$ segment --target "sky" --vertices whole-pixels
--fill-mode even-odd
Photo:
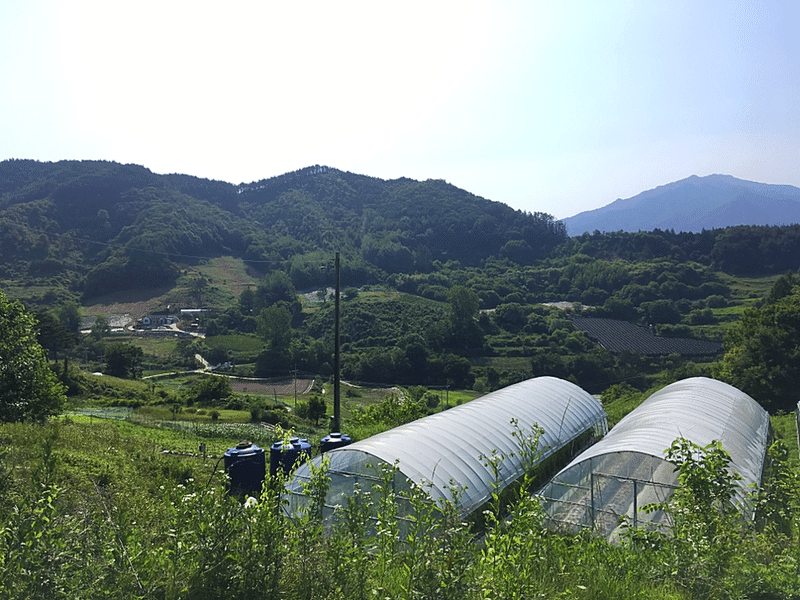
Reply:
[[[441,179],[475,194],[529,212],[546,212],[560,219],[693,175],[720,173],[763,183],[800,184],[800,2],[715,0],[445,0],[363,1],[341,0],[246,1],[0,0],[0,158],[109,160],[142,165],[157,173],[182,173],[234,183],[248,183],[316,164],[381,178]]]

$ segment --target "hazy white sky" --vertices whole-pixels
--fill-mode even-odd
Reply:
[[[529,211],[544,211],[561,219],[694,174],[722,173],[761,182],[800,185],[800,2],[709,0],[572,1],[568,0],[240,1],[0,0],[0,158],[101,159],[140,164],[160,174],[177,172],[236,183],[253,181],[316,164],[383,178],[443,179],[478,195]]]

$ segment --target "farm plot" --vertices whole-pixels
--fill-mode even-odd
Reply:
[[[295,380],[290,378],[272,381],[252,379],[236,378],[230,377],[229,382],[231,387],[234,392],[246,394],[265,395],[290,396],[294,394],[296,388],[297,394],[306,394],[311,391],[314,381],[313,379],[297,379],[295,389]]]

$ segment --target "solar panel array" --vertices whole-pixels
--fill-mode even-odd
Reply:
[[[582,317],[574,317],[572,320],[574,327],[578,330],[587,332],[590,338],[603,347],[616,354],[627,351],[636,352],[649,356],[676,354],[684,356],[712,356],[720,352],[722,348],[721,344],[712,341],[689,338],[671,338],[656,336],[647,328],[625,321],[604,318]]]

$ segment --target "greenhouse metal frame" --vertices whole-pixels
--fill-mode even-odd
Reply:
[[[376,484],[383,485],[391,476],[391,486],[398,501],[398,519],[407,518],[413,509],[409,501],[411,485],[423,490],[431,500],[438,503],[453,501],[459,518],[465,518],[489,501],[495,484],[501,490],[522,476],[523,460],[520,455],[521,437],[530,435],[536,425],[544,430],[539,440],[537,464],[558,453],[570,452],[564,463],[607,431],[607,417],[600,403],[583,389],[568,381],[552,377],[539,377],[517,383],[456,407],[426,417],[325,454],[329,458],[328,474],[330,481],[323,511],[324,518],[329,523],[337,509],[344,507],[355,494],[371,492]],[[310,500],[302,491],[311,478],[311,464],[300,466],[286,486],[287,511],[295,516],[307,508]],[[494,472],[486,463],[493,452],[504,457],[497,482]],[[320,466],[322,456],[312,460],[314,466]]]
[[[610,430],[607,436],[583,452],[551,479],[539,492],[550,526],[557,529],[574,530],[589,528],[615,542],[619,538],[621,517],[626,516],[634,526],[670,526],[667,515],[660,511],[644,513],[642,507],[667,500],[678,486],[677,472],[672,464],[666,461],[665,452],[677,438],[684,438],[702,447],[718,440],[731,457],[730,470],[741,475],[734,497],[744,516],[753,517],[748,494],[750,486],[760,486],[771,434],[769,414],[747,394],[721,381],[702,377],[695,377],[676,382],[654,393]]]

